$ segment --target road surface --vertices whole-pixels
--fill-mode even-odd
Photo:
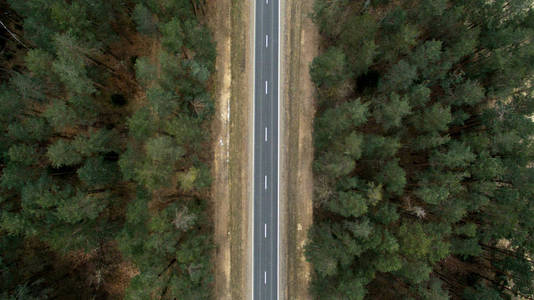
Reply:
[[[253,208],[253,284],[252,291],[254,300],[261,299],[278,299],[278,250],[279,240],[278,211],[278,196],[279,118],[279,0],[255,0],[255,12],[254,97],[254,159],[253,163],[254,175]]]

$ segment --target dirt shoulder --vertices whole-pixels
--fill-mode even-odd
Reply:
[[[251,76],[252,67],[251,50],[250,1],[242,0],[219,0],[217,1],[208,1],[208,20],[216,42],[218,55],[216,63],[215,88],[216,115],[213,124],[214,146],[213,178],[212,195],[215,227],[214,238],[216,249],[213,259],[215,278],[214,299],[249,299],[251,284],[249,270],[251,261],[250,252],[252,242],[249,224],[251,181],[252,133],[251,129],[252,115],[252,93]]]
[[[281,260],[281,293],[281,299],[311,299],[308,289],[311,278],[311,268],[304,255],[304,246],[307,241],[308,230],[312,223],[312,217],[313,207],[312,202],[313,180],[312,171],[313,149],[312,139],[313,119],[315,112],[314,102],[315,90],[309,75],[309,66],[314,57],[318,54],[319,36],[316,28],[309,16],[313,6],[313,1],[285,0],[284,21],[284,30],[282,34],[282,87],[283,102],[282,117],[283,124],[281,174],[281,229],[281,244],[285,246],[282,250]]]

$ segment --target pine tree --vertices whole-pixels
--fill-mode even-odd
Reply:
[[[369,1],[361,3],[316,0],[313,17],[320,30],[324,50],[310,66],[310,74],[318,90],[317,116],[314,125],[314,204],[314,221],[306,254],[313,267],[312,293],[319,299],[374,298],[375,286],[394,281],[389,287],[397,298],[446,299],[457,296],[472,299],[502,299],[510,297],[533,297],[531,279],[534,274],[525,259],[534,249],[529,235],[534,229],[530,200],[533,193],[531,164],[534,151],[530,142],[534,130],[531,80],[533,49],[531,41],[534,11],[528,1],[406,1],[398,4],[388,1]],[[340,243],[345,249],[344,254],[336,251]],[[350,110],[351,104],[359,105],[360,109]]]
[[[343,80],[347,79],[350,75],[346,67],[346,57],[342,50],[338,48],[331,48],[329,51],[315,58],[310,68],[310,74],[313,81],[317,86],[326,88],[327,89],[339,86]]]
[[[53,167],[71,166],[79,164],[82,160],[82,156],[76,151],[72,142],[64,139],[60,139],[48,147],[47,155]]]
[[[154,16],[150,10],[143,5],[144,4],[138,3],[140,4],[136,4],[133,14],[133,19],[137,26],[137,31],[148,36],[156,34],[158,30],[156,21]]]

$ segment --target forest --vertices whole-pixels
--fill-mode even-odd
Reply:
[[[214,109],[210,88],[215,59],[215,45],[205,23],[206,0],[115,0],[105,1],[83,0],[1,0],[0,5],[0,69],[0,299],[205,299],[211,296],[212,268],[209,261],[213,250],[211,221],[209,215],[211,175],[210,122]]]
[[[532,1],[522,0],[371,0],[363,1],[335,0],[315,0],[313,18],[321,37],[321,53],[310,66],[310,73],[318,94],[314,133],[314,222],[305,252],[313,270],[311,291],[316,299],[467,299],[471,300],[534,299],[534,200],[533,137],[534,13]]]

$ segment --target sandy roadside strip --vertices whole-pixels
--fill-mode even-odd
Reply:
[[[217,1],[208,1],[208,14],[207,19],[217,45],[217,54],[214,90],[216,112],[212,127],[214,138],[214,151],[212,197],[213,201],[214,235],[216,249],[213,259],[215,280],[213,299],[249,299],[251,284],[250,274],[252,241],[250,228],[252,180],[251,176],[252,154],[252,91],[251,87],[252,73],[252,32],[250,15],[251,5],[249,0],[219,0]]]
[[[313,59],[318,54],[319,44],[319,36],[316,28],[309,16],[311,14],[314,1],[285,0],[284,31],[281,38],[284,46],[281,54],[283,70],[282,77],[283,108],[281,117],[285,126],[282,136],[281,175],[282,180],[281,199],[281,225],[284,229],[281,233],[281,242],[284,247],[281,262],[281,269],[285,282],[281,285],[282,295],[281,299],[311,299],[308,289],[311,278],[311,266],[306,260],[304,253],[304,247],[307,241],[308,231],[312,223],[313,209],[313,178],[312,174],[313,146],[312,140],[313,120],[315,112],[315,89],[309,74],[309,66]]]
[[[228,112],[229,108],[231,78],[230,65],[231,61],[230,56],[231,45],[230,30],[230,0],[214,1],[208,5],[208,14],[207,19],[215,40],[217,53],[214,91],[216,111],[212,127],[214,137],[214,156],[212,172],[213,182],[212,191],[214,230],[214,241],[216,245],[215,255],[213,259],[215,277],[214,294],[215,298],[224,299],[230,299],[230,233],[229,228],[230,218],[227,217],[230,209],[229,200],[229,176],[228,172],[229,150],[229,127]]]

